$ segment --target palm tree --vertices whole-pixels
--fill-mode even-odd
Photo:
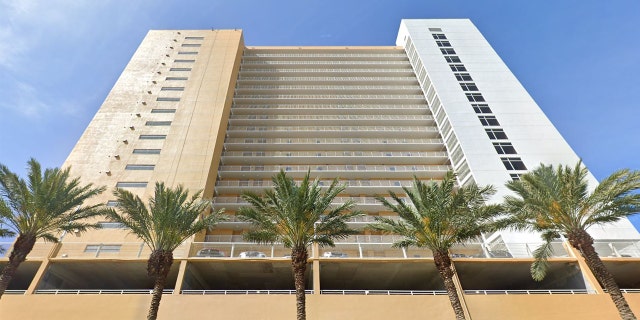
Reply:
[[[76,230],[82,232],[90,228],[94,228],[98,225],[90,222],[86,219],[102,214],[101,205],[84,205],[85,201],[104,191],[105,187],[95,187],[91,184],[82,185],[79,178],[70,178],[70,169],[49,168],[42,172],[41,165],[33,158],[28,161],[27,182],[5,166],[0,164],[0,219],[9,229],[10,234],[18,234],[9,257],[9,262],[0,275],[0,297],[4,294],[19,266],[26,258],[33,248],[37,239],[54,242],[58,242],[57,233],[64,231]]]
[[[545,277],[548,267],[547,259],[552,254],[550,242],[561,235],[565,235],[570,244],[581,253],[593,274],[608,292],[616,306],[622,319],[636,319],[613,277],[607,270],[593,246],[593,239],[587,231],[589,227],[616,221],[640,210],[640,194],[633,192],[640,189],[640,171],[621,170],[604,179],[591,193],[586,178],[588,171],[579,161],[574,167],[564,166],[543,165],[527,174],[523,175],[519,181],[508,182],[506,186],[516,194],[505,198],[505,206],[510,216],[503,223],[519,230],[528,230],[540,232],[545,242],[541,247],[534,251],[535,262],[530,266],[533,279],[540,281]]]
[[[383,197],[377,197],[384,205],[399,216],[399,220],[381,217],[376,218],[377,222],[369,226],[373,229],[386,233],[400,235],[403,239],[393,244],[394,247],[406,247],[413,246],[430,249],[433,253],[434,262],[439,273],[444,282],[450,301],[457,319],[466,319],[453,278],[454,274],[449,251],[453,245],[460,244],[480,237],[482,232],[491,231],[493,219],[502,213],[501,206],[485,204],[489,197],[495,193],[492,186],[479,187],[474,184],[462,187],[456,187],[456,174],[450,171],[445,176],[443,180],[438,182],[425,183],[414,177],[413,188],[402,187],[411,202],[406,202],[395,193],[390,191],[390,195],[395,204]]]
[[[215,224],[222,220],[222,210],[215,211],[207,215],[204,214],[206,209],[210,207],[210,203],[199,199],[201,191],[189,197],[188,191],[181,186],[174,188],[165,187],[164,183],[156,183],[154,196],[148,200],[148,207],[140,198],[123,189],[116,189],[114,193],[118,202],[117,210],[108,210],[107,217],[112,221],[120,223],[129,228],[131,232],[143,240],[152,251],[147,263],[147,273],[154,281],[153,295],[147,319],[156,319],[160,302],[168,274],[173,263],[173,251],[189,237],[206,229],[213,228]]]
[[[354,203],[346,202],[335,207],[331,207],[332,200],[345,189],[345,185],[338,185],[338,180],[334,179],[331,185],[323,192],[318,180],[311,182],[308,171],[299,186],[282,171],[272,178],[274,185],[273,190],[267,190],[263,195],[247,192],[241,196],[252,206],[241,208],[238,213],[240,218],[253,224],[254,228],[245,233],[245,238],[249,241],[266,244],[277,242],[282,242],[286,248],[291,248],[292,267],[296,291],[297,309],[297,320],[306,319],[305,302],[305,281],[304,277],[308,260],[308,247],[314,243],[324,246],[334,246],[334,240],[343,238],[356,232],[347,226],[346,221],[360,213],[349,211]]]

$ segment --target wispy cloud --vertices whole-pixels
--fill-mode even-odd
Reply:
[[[104,23],[96,23],[105,12],[117,15],[122,6],[116,5],[118,0],[92,1],[60,0],[39,1],[35,0],[0,0],[0,74],[0,95],[4,97],[0,102],[0,110],[8,110],[27,118],[34,119],[53,112],[72,114],[81,109],[72,101],[85,99],[62,94],[60,89],[72,83],[64,84],[65,77],[72,77],[73,68],[79,68],[77,48],[79,43],[85,43],[97,32],[107,32],[109,25]],[[123,16],[132,15],[136,12],[128,11]],[[123,1],[123,6],[132,7]]]

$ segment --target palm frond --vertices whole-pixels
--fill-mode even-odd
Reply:
[[[241,220],[252,222],[253,229],[245,233],[245,240],[261,243],[272,243],[280,240],[287,248],[307,248],[313,241],[321,245],[332,246],[335,239],[339,239],[354,233],[348,226],[346,222],[352,217],[360,213],[349,211],[353,206],[352,201],[336,206],[332,205],[333,199],[345,190],[345,186],[340,184],[338,179],[334,179],[330,186],[323,192],[318,179],[311,181],[309,170],[299,185],[282,170],[272,178],[274,185],[272,189],[267,190],[261,195],[249,192],[243,193],[242,197],[251,206],[242,208],[237,212]]]

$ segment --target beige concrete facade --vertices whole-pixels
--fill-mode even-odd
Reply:
[[[393,236],[379,235],[363,229],[375,216],[391,214],[372,198],[409,186],[414,175],[422,179],[439,179],[450,169],[457,156],[446,151],[448,129],[439,129],[430,102],[438,99],[433,90],[422,91],[417,75],[403,46],[343,47],[245,47],[241,30],[173,30],[149,32],[64,164],[85,182],[107,186],[109,190],[94,200],[113,206],[112,190],[118,185],[144,198],[152,194],[156,181],[203,191],[204,197],[231,215],[228,222],[183,244],[174,253],[175,261],[164,296],[160,308],[159,319],[219,318],[224,319],[294,319],[295,300],[288,250],[280,244],[260,245],[245,242],[241,235],[248,225],[232,218],[235,210],[245,204],[239,196],[245,190],[258,192],[271,186],[270,177],[282,169],[298,180],[309,170],[325,184],[337,176],[349,187],[335,202],[354,201],[367,215],[349,223],[362,233],[338,242],[335,248],[311,247],[307,279],[307,319],[450,319],[454,316],[429,250],[392,248]],[[144,266],[150,250],[126,230],[102,220],[104,228],[83,234],[67,233],[58,244],[38,243],[0,303],[0,317],[10,319],[138,319],[146,316],[152,285]],[[452,249],[458,287],[469,319],[617,319],[615,307],[576,252],[558,241],[546,281],[534,282],[528,273],[536,243],[468,243]],[[597,249],[622,287],[634,293],[640,289],[640,257],[629,251],[634,244],[601,242]],[[640,313],[640,293],[626,294],[632,308]],[[242,258],[239,252],[259,251],[266,257]],[[207,257],[201,249],[218,249],[224,257]],[[0,257],[0,267],[8,261]]]

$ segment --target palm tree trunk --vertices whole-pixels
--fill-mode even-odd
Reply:
[[[628,304],[620,289],[612,275],[608,271],[606,267],[598,255],[593,246],[593,239],[585,230],[579,230],[568,234],[568,240],[573,247],[579,250],[585,259],[586,263],[596,278],[605,289],[606,289],[618,310],[618,311],[622,320],[636,320],[635,316]]]
[[[294,280],[296,292],[296,306],[297,320],[306,320],[306,306],[305,283],[305,275],[307,264],[308,257],[308,253],[306,248],[293,248],[291,258],[292,256],[292,264]]]
[[[148,261],[147,270],[149,275],[154,278],[155,283],[154,286],[151,303],[147,318],[149,320],[155,320],[157,316],[167,277],[173,262],[173,255],[171,251],[155,250],[152,253]]]
[[[434,261],[437,269],[444,282],[445,288],[449,297],[450,302],[455,314],[457,320],[462,320],[466,319],[464,313],[453,278],[454,275],[451,266],[451,261],[448,252],[442,252],[434,251]]]
[[[36,240],[35,236],[20,234],[16,240],[9,258],[9,262],[0,275],[0,298],[4,294],[16,272],[19,265],[26,260],[27,255],[31,252],[35,244]]]

